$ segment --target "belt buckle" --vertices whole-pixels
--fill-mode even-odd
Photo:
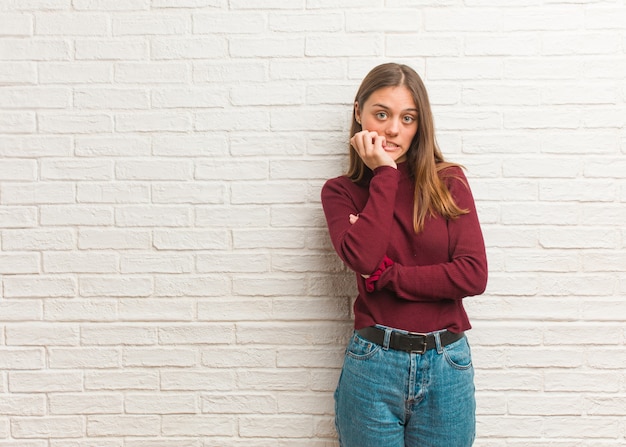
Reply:
[[[410,337],[409,342],[411,346],[410,353],[416,353],[422,355],[426,352],[427,348],[427,335],[421,333],[409,332],[408,334]],[[417,347],[420,349],[414,349],[413,343],[419,340],[421,343]]]

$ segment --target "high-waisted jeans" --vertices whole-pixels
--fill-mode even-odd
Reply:
[[[347,347],[343,367],[335,395],[336,424],[341,447],[471,447],[475,437],[475,398],[474,375],[469,344],[465,337],[443,348],[436,333],[437,348],[429,350],[422,354],[394,350],[374,344],[354,333]]]

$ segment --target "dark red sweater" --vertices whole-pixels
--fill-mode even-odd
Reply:
[[[356,273],[359,293],[354,308],[356,329],[377,324],[415,332],[429,332],[444,329],[458,332],[470,329],[470,323],[462,303],[462,298],[483,293],[487,282],[487,262],[483,238],[472,195],[463,171],[456,167],[448,168],[440,172],[457,205],[471,212],[456,219],[447,220],[439,216],[427,218],[423,230],[417,234],[413,230],[414,183],[409,177],[406,163],[398,163],[398,169],[383,166],[375,170],[370,182],[365,186],[353,183],[349,178],[342,176],[327,181],[322,190],[322,202],[333,246],[345,264]],[[367,292],[362,274],[369,275],[376,271],[386,255],[395,263],[384,270],[372,293]],[[349,214],[359,214],[358,222],[350,224]]]

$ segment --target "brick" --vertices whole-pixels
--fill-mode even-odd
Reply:
[[[2,313],[4,321],[8,321],[41,320],[42,312],[42,307],[41,302],[34,300],[28,300],[30,301],[4,299],[0,304],[0,310]]]
[[[90,324],[88,325],[82,325],[80,331],[80,341],[83,346],[92,345],[96,345],[100,346],[105,345],[115,346],[116,345],[153,345],[157,343],[157,329],[154,327],[139,325],[96,325]]]
[[[262,321],[271,317],[273,304],[272,300],[266,297],[261,298],[255,297],[249,297],[241,298],[240,297],[227,299],[200,301],[198,303],[198,319],[201,321]]]
[[[105,15],[84,13],[73,14],[57,13],[52,14],[46,13],[35,14],[35,35],[53,36],[64,35],[91,36],[101,36],[106,35],[109,31],[108,19]]]
[[[202,412],[212,414],[271,414],[276,412],[278,407],[276,398],[270,394],[221,394],[211,393],[203,395],[201,399],[202,405]]]
[[[150,232],[147,230],[130,230],[126,229],[122,230],[109,229],[81,229],[78,235],[78,248],[81,249],[143,249],[147,249],[151,246],[150,237]]]
[[[237,10],[242,9],[258,9],[262,8],[267,9],[303,9],[305,2],[304,0],[295,0],[291,2],[287,3],[277,0],[230,0],[230,7]]]
[[[42,369],[44,365],[44,354],[40,348],[10,348],[0,348],[1,357],[0,358],[0,368],[7,370],[35,370]]]
[[[164,326],[159,328],[159,340],[160,344],[223,344],[229,344],[234,342],[234,328],[232,325],[220,324],[200,324],[202,325],[182,326],[178,325]]]
[[[138,113],[131,114],[125,113],[116,114],[115,119],[115,130],[119,132],[154,132],[158,131],[165,132],[182,132],[191,130],[191,117],[185,114],[180,113],[160,112],[144,112],[140,114]]]
[[[212,61],[194,61],[193,66],[193,79],[196,84],[207,83],[213,84],[221,82],[226,83],[253,81],[261,82],[267,80],[266,69],[267,62],[252,60],[237,60],[233,61],[225,59],[218,62]],[[197,56],[201,59],[201,53]]]
[[[53,393],[58,392],[62,393],[82,391],[82,372],[74,372],[70,371],[56,372],[43,370],[41,371],[11,371],[8,376],[9,382],[9,390],[14,393]]]
[[[222,34],[226,33],[241,34],[255,34],[262,33],[266,28],[266,21],[265,14],[258,12],[246,12],[242,13],[238,12],[214,12],[207,14],[193,14],[193,34]]]
[[[104,297],[102,296],[123,297],[138,297],[149,296],[152,292],[153,286],[151,278],[141,276],[135,277],[128,275],[123,277],[107,276],[82,276],[80,279],[80,295],[86,297],[95,296]]]
[[[275,436],[290,438],[310,438],[313,434],[313,429],[312,418],[306,415],[298,416],[289,416],[283,415],[281,416],[248,416],[239,418],[239,432],[242,437],[252,437]]]
[[[79,225],[90,226],[107,225],[113,223],[113,209],[104,206],[72,205],[47,205],[40,208],[40,215],[41,225],[46,226],[70,226]]]
[[[79,330],[77,326],[73,325],[50,324],[46,323],[41,325],[30,324],[28,327],[10,326],[6,327],[6,342],[7,346],[13,345],[22,346],[77,346],[79,343]]]
[[[223,0],[152,0],[152,8],[185,8],[208,7],[219,7],[223,4]]]
[[[108,88],[104,89],[94,88],[76,89],[74,93],[74,103],[77,108],[82,109],[148,109],[150,105],[149,93],[145,90],[139,89],[116,89]]]
[[[88,435],[94,437],[137,436],[157,436],[160,432],[160,418],[155,415],[143,415],[139,416],[129,415],[88,415],[86,423],[86,430]]]
[[[69,114],[61,113],[56,114],[42,113],[38,113],[40,131],[56,134],[90,133],[109,132],[113,131],[113,122],[112,117],[106,114],[95,113],[93,114],[83,114],[73,113]]]
[[[36,162],[32,160],[9,160],[4,163],[0,170],[0,176],[5,181],[34,181],[36,178]],[[3,196],[9,196],[9,199],[4,198],[3,202],[8,203],[12,202],[11,197],[19,196],[19,192],[16,188],[17,184],[5,183],[2,188]],[[24,202],[20,202],[18,198],[17,203],[26,203]],[[18,185],[24,187],[23,183]],[[27,197],[28,193],[23,195]]]
[[[187,207],[177,206],[127,206],[125,207],[117,207],[115,215],[115,220],[118,226],[123,227],[150,227],[154,226],[165,227],[175,227],[188,226],[191,219],[190,211]]]
[[[210,415],[212,416],[198,415],[164,415],[162,421],[162,431],[165,436],[186,436],[190,433],[200,436],[233,436],[236,431],[235,419],[229,417]]]
[[[305,55],[311,57],[342,57],[346,56],[359,57],[378,57],[382,55],[384,48],[380,38],[379,40],[375,34],[371,35],[345,35],[326,36],[320,36],[312,35],[306,38],[305,49]]]
[[[195,225],[201,227],[219,228],[222,227],[230,228],[232,226],[236,228],[255,226],[261,227],[269,225],[270,216],[268,207],[247,204],[242,206],[214,206],[197,207],[195,217]]]
[[[302,57],[305,53],[305,45],[304,38],[298,37],[279,38],[273,37],[268,37],[261,40],[256,37],[233,37],[229,39],[229,53],[231,57],[239,58],[254,57],[281,58],[292,57]]]
[[[143,38],[132,39],[126,38],[122,40],[117,40],[113,39],[109,40],[101,39],[103,40],[88,40],[76,39],[74,43],[75,47],[75,58],[78,60],[143,60],[148,59],[149,53],[149,43]]]
[[[6,113],[0,113],[0,131],[7,133],[19,133],[34,132],[36,127],[36,118],[33,113],[25,112],[10,112]]]
[[[269,29],[273,31],[284,32],[305,32],[309,33],[324,32],[337,32],[342,30],[344,21],[342,14],[334,13],[320,13],[308,11],[307,13],[277,12],[270,12],[269,17]],[[364,24],[369,29],[374,29]],[[350,25],[350,20],[347,25]]]
[[[69,42],[62,40],[38,40],[10,38],[3,38],[0,42],[0,52],[3,56],[3,61],[37,61],[60,60],[70,60],[70,51]]]
[[[190,19],[183,15],[149,14],[134,14],[126,17],[114,18],[112,22],[112,30],[113,36],[118,36],[139,35],[143,36],[148,35],[175,35],[187,33],[191,27]]]
[[[302,137],[296,136],[290,137],[289,141],[286,141],[283,134],[276,132],[277,133],[265,134],[233,136],[230,142],[230,152],[236,156],[265,155],[300,155],[304,153],[306,143]]]
[[[213,369],[208,371],[199,371],[171,370],[162,372],[160,385],[162,390],[173,391],[187,391],[196,390],[204,392],[233,390],[235,382],[235,372],[221,369],[217,370]]]
[[[0,255],[0,273],[5,274],[20,274],[39,273],[40,269],[40,259],[39,254],[6,254]]]
[[[70,91],[63,88],[18,87],[2,87],[0,90],[0,106],[5,109],[37,108],[38,109],[61,109],[69,106],[70,98]]]
[[[179,273],[190,273],[193,269],[194,261],[192,255],[187,254],[183,255],[178,255],[144,254],[138,255],[129,254],[121,256],[120,263],[120,272],[125,273],[170,273],[174,274]]]
[[[50,321],[114,321],[117,317],[117,309],[114,301],[101,298],[95,300],[57,299],[51,299],[47,298],[44,304],[44,319]]]
[[[33,35],[33,23],[32,16],[29,15],[5,14],[0,19],[0,36],[24,37]]]
[[[119,349],[113,348],[53,348],[48,350],[48,360],[51,368],[58,369],[74,369],[78,368],[87,369],[102,369],[119,367],[121,362]]]
[[[196,414],[198,406],[196,395],[189,393],[164,393],[156,397],[150,394],[127,394],[124,399],[124,408],[128,414],[157,414],[161,415],[170,414]]]
[[[120,393],[115,394],[109,393],[62,393],[58,394],[53,394],[49,395],[49,406],[51,415],[70,415],[79,414],[83,415],[96,414],[119,414],[123,412],[124,404],[124,396]]]
[[[49,63],[39,63],[39,81],[43,84],[80,84],[91,83],[102,84],[112,82],[112,72],[110,64],[98,62],[82,62],[78,63],[70,62],[49,62]]]
[[[202,364],[213,369],[218,368],[226,368],[230,369],[237,368],[271,368],[276,366],[276,354],[274,348],[256,348],[252,351],[232,346],[223,347],[209,348],[202,350]]]
[[[121,180],[189,180],[192,176],[192,163],[185,160],[167,160],[126,160],[118,161],[115,166],[115,178]]]
[[[79,183],[76,198],[77,202],[94,204],[99,203],[117,204],[122,203],[148,203],[150,195],[149,185],[145,184],[132,182],[121,182],[118,184],[112,183],[91,182],[87,183]]]
[[[127,298],[120,302],[118,306],[118,319],[121,321],[134,321],[138,322],[145,321],[192,321],[194,316],[194,306],[192,301],[179,299],[175,300],[155,300],[142,298],[140,299],[133,299]]]
[[[227,43],[225,39],[220,37],[205,37],[203,38],[196,38],[176,39],[172,38],[162,39],[154,39],[151,44],[151,52],[155,60],[169,60],[204,59],[208,57],[218,58],[227,56]]]
[[[87,10],[110,11],[128,11],[145,10],[149,9],[149,0],[132,0],[119,4],[109,2],[105,0],[77,0],[72,3],[76,10]]]
[[[563,55],[567,56],[576,55],[586,55],[613,54],[619,49],[619,39],[613,33],[601,32],[587,32],[582,34],[577,32],[568,33],[562,32],[560,33],[551,33],[542,40],[542,54],[549,55]]]
[[[295,392],[304,390],[310,388],[311,372],[305,369],[290,369],[282,368],[280,369],[240,370],[237,374],[239,388],[243,390],[256,391],[262,390],[271,391],[291,391]]]
[[[229,245],[228,233],[226,231],[218,230],[207,231],[203,230],[167,231],[155,230],[153,234],[153,243],[154,247],[160,250],[195,250],[218,249],[227,249]],[[197,261],[200,262],[200,257]]]
[[[217,156],[226,155],[228,150],[228,142],[226,136],[218,133],[211,133],[203,135],[198,135],[156,136],[152,138],[152,147],[155,155],[159,156],[178,157],[183,157],[192,156],[196,157]],[[211,140],[211,145],[206,143]]]
[[[42,395],[34,395],[30,396],[26,395],[10,395],[0,402],[0,411],[3,415],[20,416],[44,416],[45,412],[45,403]]]
[[[75,140],[75,149],[76,155],[83,157],[97,157],[114,156],[118,157],[139,156],[145,156],[150,154],[150,143],[149,139],[145,137],[133,136],[128,135],[124,137],[94,136],[77,136]]]
[[[369,11],[353,10],[347,10],[345,17],[346,22],[345,27],[346,31],[353,33],[365,30],[369,32],[386,32],[393,28],[394,32],[414,32],[422,29],[422,16],[418,8],[405,9],[393,8],[392,10],[373,13]]]
[[[57,275],[38,276],[34,275],[14,276],[3,278],[5,297],[18,298],[47,297],[71,297],[75,295],[77,287],[76,282],[74,278]]]
[[[35,84],[37,78],[36,67],[33,63],[25,62],[17,62],[13,63],[9,62],[2,62],[0,65],[0,81],[3,85]]]
[[[28,184],[20,183],[7,183],[3,184],[1,189],[2,195],[2,203],[17,205],[24,204],[29,205],[50,203],[59,204],[67,204],[74,203],[75,199],[75,191],[74,186],[70,183],[61,182],[55,183],[41,183]],[[14,172],[3,177],[9,180],[32,180],[31,176],[32,168],[31,163],[26,164],[7,162],[6,169],[14,168]]]
[[[256,86],[249,89],[240,87],[234,87],[230,93],[230,99],[233,105],[237,106],[258,105],[294,105],[305,103],[304,87],[278,83],[266,83],[261,91]]]
[[[82,418],[78,416],[59,416],[55,417],[49,416],[40,418],[18,417],[11,419],[11,432],[13,437],[17,439],[40,438],[78,438],[83,436],[85,432],[85,426]]]
[[[542,229],[540,233],[539,242],[545,248],[610,248],[614,247],[620,237],[618,231],[609,229],[601,230],[595,228],[591,229],[581,229],[568,228],[564,229]]]
[[[288,413],[299,414],[303,413],[317,415],[334,414],[334,403],[331,393],[278,393],[278,408],[280,413]]]
[[[270,117],[269,113],[263,110],[256,110],[247,108],[245,115],[239,110],[227,109],[209,112],[199,112],[194,114],[195,129],[201,131],[267,131],[270,127]]]
[[[124,84],[128,83],[132,84],[151,83],[185,83],[190,75],[188,65],[180,63],[158,62],[120,62],[115,65],[115,73],[114,77],[115,81]]]
[[[126,370],[113,371],[99,370],[95,370],[85,371],[85,390],[148,390],[156,391],[159,386],[159,372],[153,369],[130,369]]]

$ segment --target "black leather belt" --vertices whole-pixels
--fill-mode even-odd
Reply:
[[[396,350],[422,354],[431,349],[436,348],[435,334],[424,334],[410,333],[406,334],[396,331],[392,331],[390,335],[389,348]],[[371,326],[356,330],[357,334],[375,344],[383,346],[385,337],[385,330],[374,326]],[[454,333],[446,330],[440,333],[441,346],[446,346],[459,340],[464,337],[464,333]]]

